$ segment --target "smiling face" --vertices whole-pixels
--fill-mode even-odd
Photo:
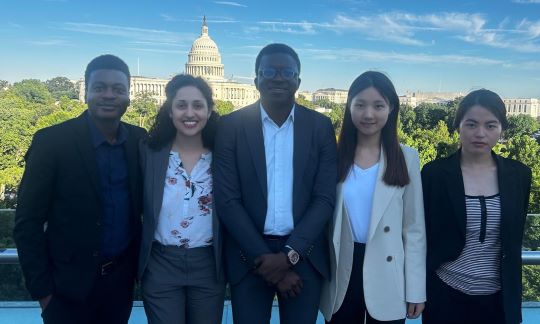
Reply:
[[[88,81],[88,87],[86,95],[86,99],[88,106],[88,111],[91,117],[97,121],[112,121],[119,120],[125,112],[130,103],[129,96],[129,81],[127,75],[120,71],[114,70],[103,69],[93,71],[90,75]]]
[[[274,53],[262,56],[255,81],[255,85],[260,93],[261,101],[265,108],[269,108],[279,106],[286,106],[287,110],[294,102],[294,96],[300,84],[300,79],[298,75],[298,67],[295,61],[291,55],[283,53]],[[274,76],[266,79],[263,75],[265,70],[275,70]],[[286,72],[291,70],[296,72],[293,76],[289,78]]]
[[[375,136],[380,137],[382,129],[386,124],[390,111],[389,105],[386,99],[373,87],[369,87],[358,93],[351,101],[350,110],[352,121],[357,130],[357,134],[359,138],[363,138]]]
[[[473,154],[489,154],[491,150],[497,143],[501,135],[502,131],[501,123],[494,114],[484,107],[479,105],[474,105],[464,114],[459,126],[459,134],[461,146],[464,153]]]
[[[200,90],[194,86],[184,86],[178,90],[172,102],[170,116],[175,127],[178,135],[186,137],[201,136],[202,131],[206,125],[211,112],[211,111],[205,98]]]

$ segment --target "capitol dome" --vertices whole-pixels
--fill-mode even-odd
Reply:
[[[208,27],[206,23],[206,19],[204,16],[200,37],[195,40],[188,55],[188,61],[185,66],[185,73],[195,76],[199,76],[209,80],[220,80],[224,79],[224,66],[221,62],[221,56],[218,48],[215,42],[208,36]]]

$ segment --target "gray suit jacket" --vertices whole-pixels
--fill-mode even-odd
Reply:
[[[144,186],[143,197],[143,223],[141,249],[139,258],[138,277],[140,281],[148,263],[149,258],[160,211],[162,204],[166,172],[169,160],[169,155],[171,148],[170,144],[156,151],[150,148],[145,144],[141,142],[140,149],[141,165],[143,173]],[[218,281],[224,281],[224,276],[221,261],[222,240],[219,223],[215,208],[212,208],[213,228],[213,243],[216,267],[216,274]]]

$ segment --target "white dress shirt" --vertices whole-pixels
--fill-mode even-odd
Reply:
[[[293,206],[293,163],[294,141],[294,115],[295,107],[293,106],[289,115],[284,123],[279,127],[268,115],[261,104],[260,106],[265,150],[267,182],[267,205],[268,205],[264,229],[264,234],[271,235],[287,235],[291,233],[294,228],[294,223],[292,210]]]

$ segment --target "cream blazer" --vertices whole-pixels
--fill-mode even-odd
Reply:
[[[369,314],[380,322],[400,319],[406,317],[406,302],[419,303],[426,301],[426,243],[423,200],[421,183],[419,159],[417,151],[405,145],[400,145],[405,158],[410,179],[410,183],[404,187],[388,186],[382,180],[386,166],[383,150],[381,148],[380,164],[374,194],[363,268],[364,297]],[[326,320],[330,320],[332,315],[338,311],[345,297],[351,273],[353,260],[353,236],[349,219],[343,200],[342,183],[337,186],[337,198],[332,223],[329,229],[330,241],[331,281],[324,283],[320,303],[320,309]]]

